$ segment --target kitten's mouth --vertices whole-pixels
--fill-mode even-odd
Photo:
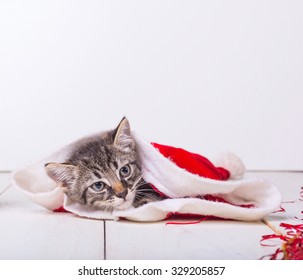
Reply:
[[[128,193],[128,194],[125,199],[122,200],[120,204],[116,205],[115,208],[119,210],[124,210],[131,207],[133,203],[134,197],[135,197],[133,193]]]
[[[124,210],[128,208],[132,205],[132,200],[126,200],[124,201],[120,204],[115,207],[116,209],[120,210]]]

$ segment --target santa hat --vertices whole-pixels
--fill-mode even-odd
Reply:
[[[106,211],[79,204],[69,199],[55,182],[48,177],[44,169],[44,164],[48,162],[65,162],[71,152],[84,138],[68,145],[48,156],[25,166],[13,172],[13,184],[33,201],[52,211],[68,211],[82,217],[101,219],[116,219],[123,218],[135,221],[161,221],[174,214],[186,214],[217,217],[221,218],[250,221],[255,220],[260,220],[277,209],[281,202],[281,196],[277,188],[267,181],[255,179],[242,179],[245,169],[241,160],[235,155],[231,153],[223,154],[213,162],[202,156],[179,148],[149,142],[135,133],[133,133],[141,163],[144,180],[152,185],[155,190],[168,199],[148,203],[140,207],[121,210]]]

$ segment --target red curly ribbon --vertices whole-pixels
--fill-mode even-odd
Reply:
[[[273,254],[267,255],[261,258],[262,259],[268,258],[271,260],[276,260],[280,259],[287,260],[303,260],[303,224],[294,225],[286,223],[282,223],[279,225],[286,230],[286,235],[279,235],[275,234],[267,235],[262,236],[262,240],[259,242],[263,246],[275,246],[264,243],[264,241],[275,239],[279,239],[284,242],[281,248],[278,248]]]
[[[269,247],[273,247],[278,245],[276,244],[268,244],[264,241],[273,240],[271,239],[276,239],[285,241],[286,239],[286,237],[281,235],[273,234],[269,234],[271,235],[263,235],[261,240],[260,243],[262,246]]]
[[[273,254],[267,255],[262,257],[261,260],[267,259],[270,260],[275,260],[282,259],[278,256],[284,253],[283,252],[282,249],[278,248]]]
[[[282,207],[282,205],[280,205],[280,209],[277,210],[272,213],[286,212],[285,208]],[[283,202],[282,201],[282,203],[283,203]]]

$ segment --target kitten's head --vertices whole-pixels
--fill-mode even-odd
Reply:
[[[45,169],[49,177],[59,184],[64,190],[66,194],[70,199],[79,203],[107,210],[118,209],[125,209],[132,205],[136,193],[136,189],[142,178],[140,167],[137,155],[135,142],[132,136],[128,120],[124,117],[115,130],[104,133],[96,137],[89,138],[77,145],[74,152],[71,154],[66,163],[56,163],[52,162],[45,165]]]

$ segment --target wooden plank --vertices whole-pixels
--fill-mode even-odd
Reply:
[[[0,222],[1,226],[0,237],[0,259],[104,259],[104,222],[100,221],[78,218],[70,214],[64,213],[53,213],[34,204],[25,198],[16,189],[12,188],[2,195],[0,202]]]
[[[191,225],[168,225],[164,222],[154,223],[140,223],[107,221],[106,226],[106,249],[107,259],[257,259],[272,252],[273,248],[259,246],[262,235],[271,234],[272,230],[260,222],[250,223],[231,221],[205,221],[199,224]],[[0,201],[0,221],[1,225],[0,238],[0,259],[104,259],[103,221],[97,221],[77,218],[68,214],[51,213],[25,199],[19,192],[12,188],[2,195]],[[278,173],[274,172],[262,173],[248,173],[246,177],[257,178],[264,178],[272,182],[280,189],[284,201],[294,200],[298,198],[303,180],[303,173]],[[278,227],[281,222],[303,222],[293,219],[294,215],[301,214],[303,202],[297,203],[282,204],[288,210],[284,213],[277,213],[270,215],[268,219],[273,225]],[[9,177],[0,176],[3,182]]]
[[[268,248],[260,246],[259,243],[263,234],[270,234],[273,232],[261,222],[251,222],[251,223],[232,221],[204,221],[199,224],[187,225],[168,225],[164,222],[154,223],[112,222],[106,222],[106,249],[107,259],[238,259],[240,260],[257,259],[269,253]]]

